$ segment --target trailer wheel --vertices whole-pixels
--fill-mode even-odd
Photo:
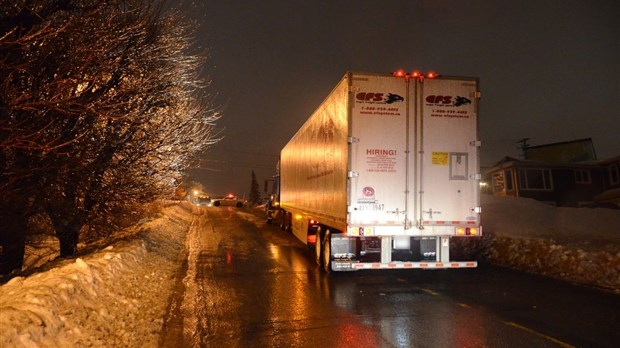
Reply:
[[[287,215],[285,227],[285,231],[290,232],[292,232],[292,224],[293,218],[291,213],[287,213]]]
[[[321,232],[321,227],[317,227],[316,233],[315,252],[315,260],[317,265],[321,266],[322,264],[322,256],[321,247],[322,243]]]
[[[325,233],[324,237],[322,239],[322,246],[323,266],[324,270],[327,274],[331,272],[331,234],[329,230],[329,228]]]
[[[285,230],[286,223],[286,219],[288,214],[286,211],[282,211],[280,212],[279,221],[279,225],[278,225],[281,230]]]
[[[290,232],[292,228],[292,214],[287,212],[283,212],[282,217],[281,215],[280,226],[281,230],[285,231]]]

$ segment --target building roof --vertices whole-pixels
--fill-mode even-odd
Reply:
[[[540,167],[564,169],[584,169],[603,168],[612,163],[620,162],[620,155],[606,160],[601,160],[591,161],[572,163],[552,162],[537,160],[528,160],[518,159],[508,156],[506,156],[491,167],[486,169],[487,173],[500,169],[514,166],[527,167]]]
[[[534,146],[527,146],[525,149],[525,156],[527,159],[538,160],[549,162],[566,163],[576,163],[588,161],[595,161],[597,158],[593,143],[591,138],[581,139]]]

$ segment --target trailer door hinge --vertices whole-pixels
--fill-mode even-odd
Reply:
[[[348,171],[348,178],[352,178],[359,177],[359,172],[352,171]]]
[[[477,174],[471,174],[470,177],[471,180],[480,180],[482,179],[482,175],[479,173],[475,173]]]
[[[476,140],[474,141],[470,141],[469,144],[470,146],[475,147],[481,147],[481,142],[480,140]]]
[[[359,138],[355,137],[349,137],[348,139],[348,143],[351,144],[357,143],[359,142]]]
[[[474,98],[479,99],[481,98],[481,93],[480,91],[476,91],[475,93],[474,91]]]
[[[476,206],[478,207],[473,207],[472,210],[473,213],[481,214],[482,210],[481,206]]]

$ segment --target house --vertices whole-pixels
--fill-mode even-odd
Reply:
[[[597,205],[604,206],[610,206],[615,205],[616,207],[620,207],[620,156],[618,156],[601,162],[607,169],[608,173],[609,185],[608,189],[594,196],[594,201]]]
[[[570,163],[527,159],[523,160],[506,157],[484,172],[485,180],[490,185],[489,189],[493,195],[524,197],[531,198],[557,206],[578,207],[587,206],[620,207],[620,156],[601,161],[593,161]]]

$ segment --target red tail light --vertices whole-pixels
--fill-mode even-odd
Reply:
[[[393,73],[394,76],[397,77],[405,77],[407,75],[404,70],[400,69],[402,70],[399,70]]]

